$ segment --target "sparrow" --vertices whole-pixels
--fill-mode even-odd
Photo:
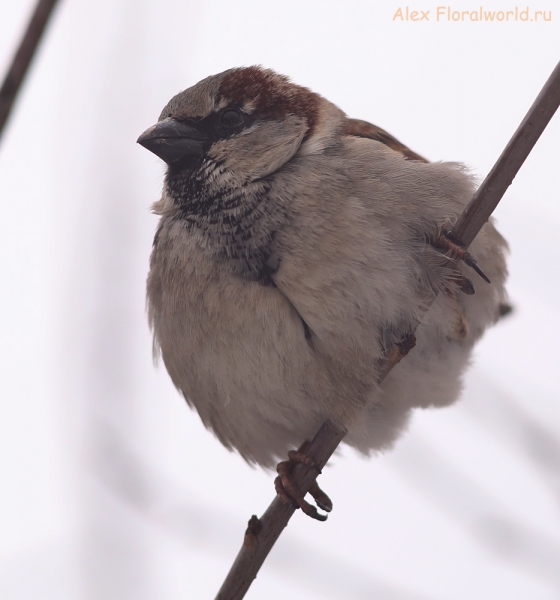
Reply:
[[[154,124],[137,141],[168,164],[161,198],[152,209],[161,218],[155,235],[147,284],[148,311],[156,355],[160,354],[174,384],[226,448],[235,450],[247,461],[270,469],[294,447],[301,450],[290,455],[305,462],[305,446],[326,419],[348,432],[343,442],[365,454],[390,448],[406,425],[413,408],[444,407],[457,399],[474,344],[505,309],[506,243],[490,220],[469,248],[476,260],[447,235],[476,188],[474,177],[462,163],[429,162],[382,129],[362,120],[352,119],[331,102],[270,69],[252,66],[232,69],[207,78],[172,98]],[[409,337],[420,319],[414,350],[380,383],[379,363],[391,348]],[[316,494],[320,506],[330,510],[329,499]],[[296,499],[311,517],[318,514]]]

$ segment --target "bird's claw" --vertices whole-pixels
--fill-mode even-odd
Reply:
[[[435,241],[434,245],[435,247],[444,251],[450,253],[451,257],[462,261],[471,268],[484,280],[488,283],[491,283],[490,280],[478,265],[476,259],[466,250],[465,245],[450,232],[442,232]]]
[[[306,455],[301,449],[297,451],[290,451],[288,454],[289,460],[278,463],[277,468],[278,476],[274,482],[276,491],[280,498],[287,502],[292,503],[295,508],[301,508],[303,512],[312,518],[321,521],[327,521],[328,515],[319,512],[316,507],[307,502],[292,477],[292,471],[295,465],[299,463],[303,464],[310,468],[315,469],[319,475],[322,471],[309,455]],[[333,507],[332,502],[328,496],[319,486],[315,480],[309,490],[310,493],[319,507],[326,512],[330,512]]]

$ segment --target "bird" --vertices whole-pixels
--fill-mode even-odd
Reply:
[[[448,234],[476,190],[476,179],[464,164],[453,162],[430,162],[382,129],[365,121],[350,118],[326,98],[266,67],[236,67],[206,78],[171,98],[157,121],[137,141],[167,163],[161,198],[152,207],[160,218],[154,239],[147,282],[147,306],[156,355],[160,356],[175,386],[226,448],[237,451],[247,462],[271,469],[286,457],[306,461],[305,446],[326,420],[348,432],[343,442],[366,455],[390,449],[406,427],[413,409],[448,406],[458,398],[475,341],[506,311],[507,244],[490,219],[468,249]],[[415,348],[380,382],[379,364],[392,347],[409,342],[419,320]],[[284,492],[280,483],[276,490],[314,517],[324,519],[309,504]],[[317,505],[330,511],[330,499],[315,492]]]

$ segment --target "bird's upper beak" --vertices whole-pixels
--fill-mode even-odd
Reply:
[[[158,156],[169,165],[190,159],[196,156],[202,156],[206,149],[207,135],[191,125],[186,124],[170,118],[166,118],[141,134],[137,142]]]

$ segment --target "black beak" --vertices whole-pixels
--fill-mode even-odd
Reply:
[[[166,118],[141,134],[137,142],[158,156],[169,165],[203,155],[206,149],[207,135],[192,126],[175,120],[171,118]]]

